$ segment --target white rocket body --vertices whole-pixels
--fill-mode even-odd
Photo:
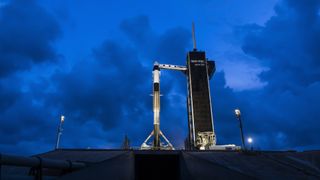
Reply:
[[[154,120],[154,124],[160,124],[160,93],[159,81],[160,71],[156,70],[154,70],[153,75],[153,104]]]
[[[154,65],[153,72],[153,103],[154,121],[154,148],[160,148],[160,71],[159,64],[155,63]]]
[[[184,67],[174,65],[170,65],[160,64],[156,62],[155,61],[152,72],[153,78],[153,103],[154,123],[154,128],[153,130],[141,146],[141,149],[146,150],[144,149],[161,150],[174,150],[174,148],[172,145],[162,132],[161,133],[160,126],[160,69],[164,69],[181,70],[183,71],[187,69]],[[153,136],[153,140],[153,144],[151,146],[147,144],[148,140]],[[160,142],[160,137],[161,137],[165,140],[166,144]]]

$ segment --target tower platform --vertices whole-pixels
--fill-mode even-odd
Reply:
[[[238,151],[188,151],[180,150],[168,151],[120,150],[80,149],[61,149],[37,155],[36,156],[43,159],[58,160],[66,160],[74,162],[85,163],[85,167],[72,171],[43,168],[42,173],[43,179],[274,179],[320,179],[320,151],[307,151],[303,152],[287,151],[248,151],[244,152]],[[30,167],[24,167],[8,166],[1,164],[1,179],[21,179],[21,177],[25,177],[34,178],[30,175]]]

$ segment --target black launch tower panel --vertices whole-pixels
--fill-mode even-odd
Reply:
[[[213,125],[213,120],[209,80],[210,80],[215,70],[215,65],[214,61],[208,61],[204,51],[192,50],[187,55],[187,61],[188,95],[187,100],[188,106],[188,119],[189,135],[188,140],[189,144],[189,148],[199,148],[208,141],[207,145],[215,145],[215,135]]]

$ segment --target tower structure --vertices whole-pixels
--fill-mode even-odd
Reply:
[[[215,62],[207,59],[204,51],[198,51],[196,47],[194,24],[192,24],[193,50],[187,53],[186,66],[171,65],[165,64],[158,64],[156,61],[153,68],[153,97],[154,125],[154,129],[149,136],[141,146],[141,149],[163,149],[160,140],[160,135],[164,138],[168,144],[167,147],[173,148],[171,144],[167,140],[160,130],[160,88],[160,69],[181,71],[186,75],[187,79],[188,94],[187,97],[188,126],[189,130],[186,145],[186,149],[202,149],[200,150],[210,149],[214,146],[216,146],[216,136],[214,131],[212,107],[210,91],[210,85],[209,81],[215,72]],[[151,146],[146,143],[154,135],[154,140]]]
[[[187,101],[188,121],[189,133],[189,137],[188,137],[191,148],[208,149],[209,146],[216,145],[216,137],[214,132],[213,119],[211,98],[210,91],[210,85],[209,81],[213,75],[215,71],[215,61],[208,61],[204,51],[197,51],[195,47],[193,51],[188,52],[187,57],[187,85],[188,90]]]

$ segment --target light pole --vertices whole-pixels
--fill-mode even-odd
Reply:
[[[241,113],[239,109],[235,109],[235,113],[236,117],[239,121],[240,127],[241,138],[242,142],[242,146],[245,151],[246,149],[245,143],[244,139],[243,130],[241,117]]]
[[[65,117],[62,115],[61,116],[59,126],[58,125],[57,137],[55,149],[58,149],[59,148],[60,138],[60,137],[62,134],[63,129],[62,126],[64,122]]]

